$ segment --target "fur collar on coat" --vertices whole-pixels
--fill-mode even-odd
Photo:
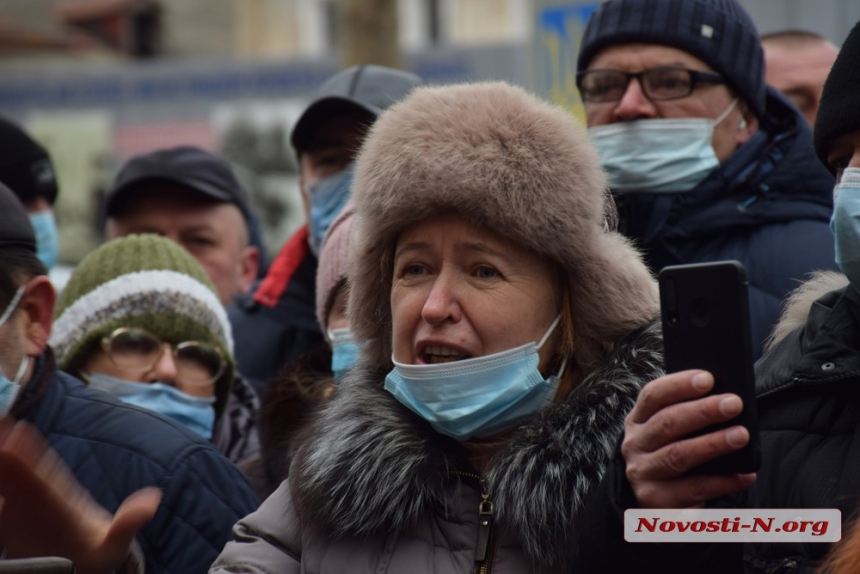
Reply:
[[[427,510],[445,508],[444,482],[455,477],[453,470],[469,470],[468,457],[458,443],[433,431],[431,427],[400,404],[382,386],[385,374],[360,366],[352,371],[307,431],[307,437],[290,470],[292,493],[302,524],[318,527],[323,537],[380,535],[399,531],[415,523]],[[525,554],[539,567],[554,570],[569,567],[577,537],[577,516],[586,496],[602,476],[623,427],[623,421],[644,383],[662,375],[662,340],[658,322],[624,336],[562,404],[552,403],[538,416],[516,429],[504,442],[485,473],[495,507],[496,524],[515,534]]]

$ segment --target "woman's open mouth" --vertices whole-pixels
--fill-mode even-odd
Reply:
[[[471,358],[471,355],[463,354],[460,350],[450,347],[438,345],[427,345],[419,355],[424,363],[431,364],[435,364],[451,362]]]

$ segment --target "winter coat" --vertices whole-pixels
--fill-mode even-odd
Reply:
[[[48,350],[39,357],[31,381],[24,387],[11,412],[14,418],[27,421],[38,430],[69,467],[76,478],[104,508],[113,513],[128,496],[144,487],[155,486],[162,490],[163,497],[153,520],[138,533],[136,540],[143,552],[147,574],[205,572],[229,538],[230,528],[238,519],[256,508],[258,502],[241,473],[208,442],[178,424],[149,411],[125,404],[107,394],[87,387],[82,382],[56,370],[52,353]]]
[[[585,497],[600,477],[623,424],[623,420],[642,384],[661,374],[661,339],[658,327],[652,325],[629,334],[601,359],[599,366],[561,402],[551,404],[505,437],[482,477],[477,474],[460,444],[438,433],[394,399],[382,386],[385,374],[362,364],[351,371],[312,423],[306,440],[292,464],[289,479],[253,514],[241,520],[234,530],[235,541],[228,544],[210,572],[278,573],[285,572],[381,572],[438,573],[475,572],[476,563],[497,574],[517,572],[559,572],[568,567],[575,550],[577,515]]]
[[[665,266],[732,259],[742,262],[746,268],[750,290],[751,325],[756,356],[760,356],[766,338],[778,320],[783,299],[815,270],[836,270],[833,238],[829,228],[834,180],[817,158],[813,150],[810,130],[803,116],[778,92],[768,87],[766,115],[755,135],[740,147],[693,191],[673,194],[628,194],[615,196],[621,217],[621,231],[637,241],[651,269],[656,273]]]
[[[240,375],[235,377],[224,411],[218,419],[213,431],[212,441],[222,453],[235,463],[252,456],[260,451],[260,443],[258,423],[260,408],[260,401],[254,389],[246,379]]]
[[[309,251],[306,225],[290,238],[273,262],[265,279],[257,283],[249,294],[237,297],[234,304],[227,308],[234,336],[234,355],[238,369],[251,383],[259,396],[264,396],[269,379],[275,376],[280,368],[324,341],[315,313],[315,297],[317,258]]]
[[[315,349],[287,365],[271,380],[260,411],[260,452],[238,464],[261,501],[267,499],[288,476],[290,463],[294,454],[298,449],[302,429],[310,420],[316,411],[330,396],[334,388],[334,382],[331,370],[331,349],[327,343],[322,343]]]
[[[762,462],[755,485],[742,494],[715,501],[712,506],[731,508],[839,508],[845,524],[856,515],[860,498],[860,368],[860,294],[839,275],[841,288],[822,295],[822,291],[834,287],[834,274],[827,274],[806,285],[792,300],[777,331],[783,335],[757,364],[757,401],[762,454]],[[586,548],[574,573],[638,571],[655,572],[682,572],[813,573],[829,549],[829,544],[774,543],[736,544],[628,544],[623,541],[623,510],[636,504],[625,477],[623,460],[615,459],[587,511],[591,528],[583,534],[581,545]]]

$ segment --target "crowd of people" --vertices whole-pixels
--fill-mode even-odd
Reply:
[[[854,572],[860,570],[860,526],[852,527],[860,505],[860,436],[860,144],[860,22],[840,49],[809,32],[791,31],[761,37],[738,0],[607,0],[595,11],[583,32],[576,72],[586,123],[521,88],[496,81],[428,87],[414,74],[369,64],[340,71],[322,85],[291,131],[306,222],[268,264],[252,202],[224,158],[193,146],[162,149],[131,158],[119,169],[105,197],[105,243],[80,262],[59,294],[47,276],[59,253],[52,206],[61,190],[46,150],[12,122],[0,121],[0,559],[39,571],[44,557],[63,557],[80,573],[469,572]],[[748,275],[761,462],[757,474],[701,474],[695,468],[746,446],[750,430],[730,423],[745,407],[738,395],[712,393],[714,377],[704,370],[665,373],[656,273],[668,265],[740,260]],[[739,543],[637,544],[624,540],[625,510],[702,508],[840,509],[846,533],[843,543]]]

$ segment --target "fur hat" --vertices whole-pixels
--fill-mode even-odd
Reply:
[[[191,340],[206,342],[219,349],[229,364],[216,384],[216,412],[221,412],[229,395],[235,368],[231,327],[213,284],[197,262],[182,248],[168,239],[152,234],[127,236],[107,242],[87,256],[75,270],[57,301],[56,316],[49,342],[61,369],[77,374],[98,342],[119,327],[134,327],[143,329],[165,341],[175,344]]]
[[[352,196],[356,206],[351,238],[348,313],[353,333],[368,342],[363,348],[364,360],[379,368],[391,368],[391,329],[390,296],[394,246],[401,231],[438,214],[455,211],[469,222],[494,231],[550,259],[566,272],[573,308],[575,356],[584,377],[592,364],[623,335],[650,322],[658,312],[657,286],[636,249],[618,233],[606,230],[605,174],[582,126],[566,111],[542,101],[519,88],[502,83],[479,83],[453,86],[420,88],[384,113],[373,126],[358,157]]]
[[[352,226],[352,216],[354,212],[354,206],[353,202],[348,202],[339,215],[332,223],[328,229],[322,243],[318,263],[316,283],[316,312],[319,323],[324,333],[328,326],[328,318],[337,288],[343,284],[347,276],[348,253],[350,230]]]

